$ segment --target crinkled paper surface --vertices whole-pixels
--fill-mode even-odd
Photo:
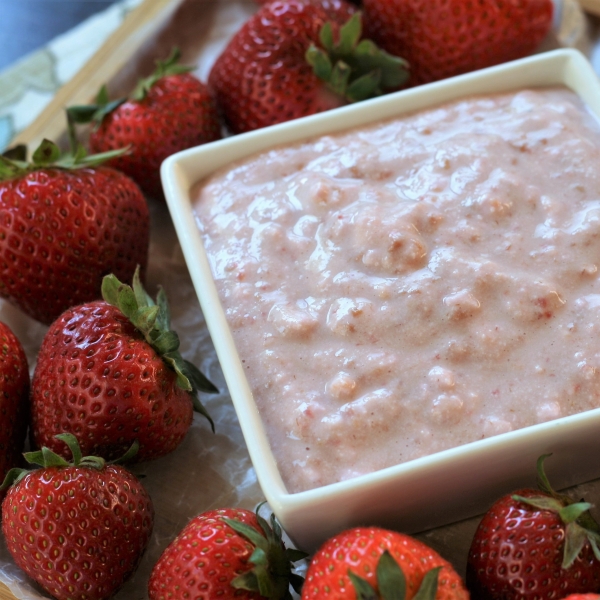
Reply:
[[[165,287],[172,309],[174,328],[180,333],[183,356],[198,365],[223,392],[218,395],[203,395],[202,400],[215,420],[217,432],[213,435],[206,420],[198,414],[182,446],[170,455],[134,468],[136,474],[144,476],[143,482],[154,502],[156,513],[155,529],[149,548],[134,576],[116,596],[118,600],[142,600],[147,598],[146,587],[151,568],[164,548],[193,516],[208,509],[230,506],[253,508],[263,500],[225,384],[166,205],[153,202],[152,207],[152,232],[147,289],[154,296],[158,285]],[[139,74],[146,74],[156,58],[164,58],[174,44],[180,45],[185,61],[196,63],[196,73],[205,81],[214,60],[230,36],[257,7],[253,0],[183,0],[169,20],[144,46],[126,71],[117,74],[109,86],[114,93],[128,90]],[[597,63],[595,22],[586,23],[573,0],[564,0],[563,19],[548,46],[564,45],[580,47]],[[472,519],[417,536],[452,561],[463,572],[469,545],[479,519]],[[85,46],[91,31],[109,33],[118,25],[125,10],[136,4],[138,0],[129,0],[120,8],[94,18],[94,25],[86,24],[54,43],[51,48],[69,48],[69,61],[77,56],[76,48]],[[22,315],[18,310],[0,300],[0,318],[11,326],[26,348],[32,373],[37,352],[46,328]],[[49,598],[17,568],[0,539],[0,579],[19,600],[38,600]],[[48,71],[40,67],[46,54],[35,55],[24,61],[20,76],[11,69],[0,75],[1,88],[8,89],[18,79],[18,86],[48,87]],[[26,126],[36,113],[26,101],[27,89],[21,94],[12,99],[0,95],[0,148],[2,144],[2,115],[10,115],[12,134]],[[578,487],[577,492],[592,498],[597,495],[600,485],[591,483]],[[33,83],[26,82],[22,72],[33,73]],[[75,68],[71,61],[68,69]]]

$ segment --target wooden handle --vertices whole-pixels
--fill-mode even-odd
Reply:
[[[15,600],[15,597],[3,583],[0,583],[0,600]]]

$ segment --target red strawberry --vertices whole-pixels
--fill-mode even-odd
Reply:
[[[590,505],[585,502],[576,502],[553,491],[544,473],[543,465],[546,455],[537,461],[540,490],[526,489],[500,498],[484,516],[475,534],[469,553],[467,571],[467,585],[473,596],[479,600],[523,600],[545,598],[559,598],[572,593],[600,592],[600,530],[588,511]]]
[[[160,289],[156,304],[144,291],[136,271],[132,287],[122,284],[112,275],[104,279],[102,290],[105,300],[80,305],[68,310],[52,324],[43,340],[38,356],[32,383],[31,400],[32,438],[37,447],[47,446],[63,457],[67,452],[65,445],[54,437],[59,432],[75,433],[80,441],[83,452],[113,459],[123,454],[136,439],[140,443],[136,459],[141,461],[156,458],[174,450],[183,439],[192,421],[193,405],[210,420],[209,416],[194,395],[199,391],[215,392],[215,388],[197,368],[182,358],[178,351],[179,341],[177,334],[170,330],[170,318],[164,291]]]
[[[588,593],[590,594],[572,594],[562,599],[563,600],[598,600],[600,599],[600,595],[592,593]]]
[[[333,600],[376,599],[374,598],[409,600],[419,592],[419,600],[435,598],[439,600],[468,599],[469,595],[459,576],[450,564],[432,549],[412,537],[396,532],[375,527],[358,527],[343,532],[330,538],[314,555],[309,566],[302,592],[302,600],[329,598]]]
[[[388,52],[405,58],[411,66],[411,84],[415,85],[437,80],[512,60],[532,54],[549,31],[552,23],[553,9],[553,0],[363,0],[365,32],[378,45]]]
[[[30,382],[27,359],[21,344],[8,325],[0,321],[0,480],[3,480],[8,471],[19,464],[25,440],[28,420],[28,397]],[[0,503],[5,495],[0,490]]]
[[[361,40],[361,24],[358,12],[340,29],[338,10],[333,12],[317,1],[289,0],[275,0],[263,5],[239,30],[216,61],[209,75],[209,85],[230,130],[236,134],[323,111],[382,93],[384,89],[395,89],[406,77],[406,63],[402,60],[383,53],[367,40]],[[352,12],[350,5],[346,4],[343,10]]]
[[[341,25],[343,25],[354,13],[356,9],[354,0],[303,0],[307,3],[310,3],[322,6],[327,11],[329,18]],[[254,0],[259,4],[266,4],[267,2],[278,1],[276,0]]]
[[[148,543],[152,531],[154,514],[151,499],[139,481],[123,467],[108,464],[96,457],[82,457],[76,439],[68,433],[60,437],[72,450],[74,462],[68,463],[47,449],[25,455],[29,462],[43,467],[32,471],[13,469],[7,477],[4,485],[11,485],[2,506],[2,528],[8,549],[19,567],[58,600],[101,600],[111,597],[134,571]]]
[[[73,122],[95,122],[89,137],[90,147],[95,153],[129,147],[129,152],[114,159],[110,165],[131,176],[148,195],[159,198],[163,197],[159,168],[163,160],[173,153],[221,138],[221,132],[217,111],[205,84],[189,73],[191,69],[178,64],[179,52],[175,50],[166,61],[158,61],[156,70],[151,76],[140,81],[130,97],[110,101],[105,87],[101,89],[94,105],[73,107],[67,110]]]
[[[21,153],[18,158],[0,157],[0,294],[35,319],[48,324],[70,306],[99,298],[103,275],[112,272],[122,278],[131,279],[137,264],[144,270],[147,262],[150,222],[146,201],[136,184],[122,173],[98,164],[113,155],[86,156],[79,150],[72,154],[61,155],[55,144],[45,140],[33,155],[33,164],[26,163]]]
[[[236,598],[253,599],[266,598],[276,599],[291,598],[289,584],[298,590],[303,579],[291,572],[290,563],[307,556],[301,551],[284,548],[281,529],[272,516],[270,526],[261,516],[245,509],[225,508],[206,512],[192,519],[164,551],[152,570],[148,587],[150,600],[161,600],[187,598],[213,599],[218,598],[225,600]]]

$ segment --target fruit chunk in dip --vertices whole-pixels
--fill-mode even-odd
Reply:
[[[463,444],[600,406],[600,128],[576,96],[566,89],[553,87],[463,100],[398,119],[265,152],[210,177],[194,191],[196,215],[223,305],[285,484],[291,493],[343,480]]]

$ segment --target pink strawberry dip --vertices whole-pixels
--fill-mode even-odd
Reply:
[[[293,493],[348,479],[466,443],[600,407],[600,127],[575,95],[564,88],[550,88],[467,99],[386,122],[262,153],[214,175],[194,190],[196,214],[222,302],[284,482]]]

